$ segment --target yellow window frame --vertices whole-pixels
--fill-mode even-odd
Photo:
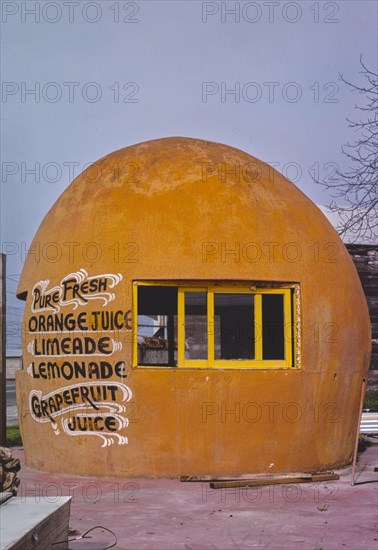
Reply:
[[[179,285],[178,290],[178,357],[177,366],[203,368],[208,368],[210,361],[209,353],[210,349],[209,329],[210,309],[208,290],[206,286],[203,287],[199,286],[192,287],[194,286],[180,287]],[[207,359],[203,359],[189,360],[185,358],[185,294],[191,292],[205,292],[207,300],[207,355]]]
[[[210,368],[233,369],[238,368],[261,369],[300,368],[300,356],[297,344],[299,329],[297,314],[299,302],[299,285],[291,284],[274,287],[276,288],[260,287],[245,283],[211,283],[172,281],[168,282],[160,281],[147,282],[133,281],[133,358],[132,363],[133,367],[150,368],[170,368],[165,366],[161,367],[142,365],[138,365],[138,286],[176,286],[178,290],[178,356],[177,365],[171,368]],[[253,294],[254,300],[255,359],[214,359],[214,295],[219,293],[230,294]],[[203,360],[185,359],[185,292],[207,292],[207,330],[208,358]],[[263,294],[280,294],[284,296],[284,360],[266,360],[262,359],[263,349],[262,320],[262,298]],[[289,328],[290,338],[286,337]]]

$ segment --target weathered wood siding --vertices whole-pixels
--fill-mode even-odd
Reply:
[[[372,245],[366,245],[348,244],[346,246],[352,258],[358,272],[366,297],[370,314],[372,330],[372,352],[369,376],[368,389],[373,389],[378,390],[378,246]]]

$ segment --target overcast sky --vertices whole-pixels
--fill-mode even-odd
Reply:
[[[198,137],[235,146],[275,166],[297,184],[317,204],[327,203],[328,198],[323,189],[312,182],[309,171],[319,168],[321,177],[331,173],[333,165],[346,166],[339,147],[354,138],[344,118],[354,115],[354,104],[360,100],[339,79],[339,72],[353,82],[363,82],[359,62],[361,53],[365,63],[373,69],[377,68],[377,2],[365,0],[328,2],[257,2],[147,1],[129,2],[101,1],[2,2],[2,134],[1,239],[8,252],[8,274],[16,279],[22,268],[23,256],[21,249],[28,246],[43,218],[58,197],[85,165],[112,151],[141,141],[170,136]],[[13,293],[17,285],[9,281],[9,298],[17,307]]]

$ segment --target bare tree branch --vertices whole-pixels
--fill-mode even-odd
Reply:
[[[352,91],[363,95],[365,100],[364,105],[355,105],[356,109],[364,114],[365,118],[358,121],[347,118],[348,126],[358,135],[354,142],[345,144],[342,148],[342,152],[350,160],[350,167],[347,171],[337,170],[331,179],[321,181],[316,179],[312,176],[314,180],[330,191],[332,199],[328,207],[332,212],[337,213],[340,221],[337,229],[341,235],[348,235],[348,239],[354,241],[377,240],[378,236],[378,100],[378,74],[368,69],[360,56],[360,63],[362,68],[360,72],[365,78],[365,85],[360,85],[349,82],[341,73],[340,78]]]

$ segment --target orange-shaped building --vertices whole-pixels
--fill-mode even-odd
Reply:
[[[367,374],[370,352],[370,328],[367,306],[356,270],[338,235],[318,208],[293,184],[268,165],[233,147],[195,139],[167,138],[131,146],[105,156],[75,179],[45,217],[34,239],[18,287],[18,297],[25,300],[23,370],[17,373],[18,404],[27,465],[40,470],[102,475],[137,476],[219,475],[249,473],[311,472],[346,465],[351,459],[357,424],[362,380]]]

